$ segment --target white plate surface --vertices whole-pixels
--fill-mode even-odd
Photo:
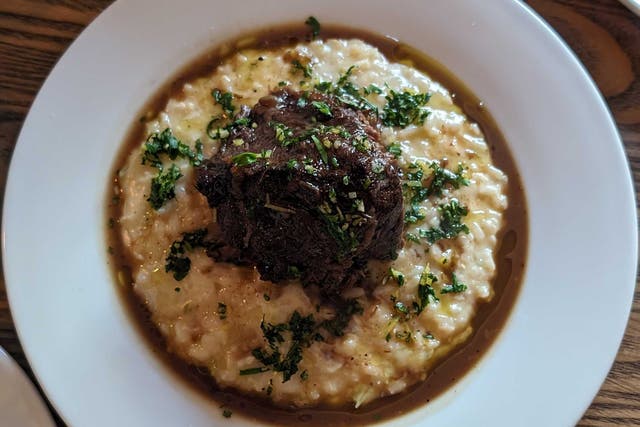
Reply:
[[[168,374],[138,336],[118,298],[105,261],[104,220],[104,194],[110,166],[130,124],[145,101],[184,63],[226,38],[257,27],[287,21],[302,21],[312,13],[322,22],[336,22],[390,34],[418,48],[445,64],[483,99],[506,136],[523,178],[530,210],[530,243],[528,268],[522,293],[502,336],[476,369],[438,401],[392,421],[388,425],[570,426],[576,422],[596,394],[613,361],[627,321],[633,293],[637,255],[637,225],[631,179],[619,136],[606,106],[584,69],[555,33],[520,2],[501,0],[486,2],[455,0],[391,2],[384,0],[285,0],[280,2],[197,0],[180,1],[122,0],[109,8],[75,41],[51,73],[31,109],[14,152],[5,196],[3,242],[5,275],[12,312],[23,347],[41,384],[62,417],[72,426],[178,426],[245,425],[243,418],[222,419],[220,407],[194,394]]]
[[[0,426],[41,427],[56,427],[49,412],[38,392],[27,376],[13,359],[0,346]]]
[[[637,15],[640,16],[640,1],[636,0],[620,0],[620,2],[624,4],[626,6],[633,12]]]

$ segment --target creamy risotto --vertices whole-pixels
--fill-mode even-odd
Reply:
[[[117,172],[122,210],[116,226],[132,268],[133,291],[144,304],[171,352],[191,364],[207,369],[219,386],[261,396],[279,405],[306,407],[321,405],[350,405],[357,408],[382,397],[399,393],[427,377],[434,364],[471,336],[473,318],[481,306],[493,298],[492,281],[496,273],[495,254],[507,204],[507,176],[492,164],[490,152],[481,130],[453,102],[448,89],[408,64],[389,62],[377,48],[357,39],[328,39],[269,49],[242,49],[230,55],[208,75],[187,81],[156,116],[146,118],[146,136],[159,138],[166,131],[187,147],[172,160],[166,153],[142,164],[149,140],[142,139]],[[404,244],[393,261],[369,261],[364,280],[341,291],[340,305],[328,300],[314,287],[304,287],[297,279],[275,284],[262,280],[253,266],[213,261],[202,241],[216,232],[215,212],[195,187],[195,163],[216,153],[226,130],[211,119],[226,114],[224,94],[231,94],[234,105],[252,107],[263,97],[280,88],[309,92],[323,82],[338,83],[342,77],[382,114],[394,94],[428,94],[417,107],[417,116],[404,125],[382,126],[381,143],[395,156],[404,192]]]

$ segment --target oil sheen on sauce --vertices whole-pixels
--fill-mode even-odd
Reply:
[[[163,360],[168,373],[210,399],[212,404],[232,411],[234,417],[246,417],[271,425],[346,426],[362,425],[384,421],[425,405],[452,386],[473,367],[497,338],[508,319],[520,289],[525,267],[528,242],[528,217],[522,184],[507,144],[492,117],[479,99],[460,81],[443,66],[424,54],[392,38],[342,26],[323,26],[320,38],[358,38],[378,47],[391,62],[403,62],[423,71],[450,90],[455,102],[471,120],[479,124],[491,150],[493,163],[509,177],[507,196],[509,201],[500,235],[496,258],[497,272],[493,282],[495,296],[491,302],[481,305],[472,323],[474,333],[466,342],[436,365],[426,380],[399,394],[379,399],[357,410],[347,407],[340,408],[286,409],[275,407],[266,400],[218,388],[207,372],[187,364],[166,351],[162,336],[152,323],[144,306],[131,291],[130,261],[124,257],[123,243],[113,224],[113,218],[120,218],[121,206],[119,199],[113,195],[114,181],[109,182],[106,200],[107,227],[106,238],[110,255],[108,260],[123,303],[128,307],[132,323],[138,328],[141,338],[147,342],[150,350]],[[181,89],[185,82],[208,74],[230,55],[241,48],[276,48],[310,40],[308,27],[301,25],[284,25],[254,32],[221,44],[179,71],[171,81],[160,89],[141,110],[140,119],[131,126],[127,139],[114,163],[113,177],[117,177],[117,169],[133,149],[146,137],[144,125],[145,118],[151,118],[164,108],[168,99]]]

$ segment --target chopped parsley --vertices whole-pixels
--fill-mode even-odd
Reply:
[[[183,176],[181,173],[179,168],[173,163],[167,171],[160,170],[157,176],[152,179],[151,184],[150,194],[147,200],[155,210],[159,209],[169,200],[175,198],[175,184],[178,179]]]
[[[333,210],[322,205],[318,210],[318,213],[320,217],[324,222],[327,228],[327,231],[331,236],[340,246],[340,252],[336,254],[337,258],[340,259],[344,254],[348,253],[358,246],[358,240],[353,231],[348,228],[349,223],[343,214],[339,213],[338,209]]]
[[[304,91],[301,95],[297,101],[296,105],[301,108],[305,107],[308,103],[308,99],[309,93],[308,91]]]
[[[203,152],[203,145],[199,139],[195,142],[195,152],[187,145],[178,140],[173,134],[169,127],[160,133],[152,133],[147,139],[144,145],[142,159],[142,164],[149,164],[158,169],[158,175],[152,179],[150,193],[148,200],[152,207],[157,210],[161,208],[167,201],[175,197],[175,183],[182,175],[179,168],[173,163],[166,172],[160,155],[167,155],[169,159],[174,160],[179,157],[186,158],[194,166],[199,166],[204,159]]]
[[[399,271],[392,268],[389,268],[389,276],[395,280],[400,287],[404,285],[405,281],[405,277],[404,274]]]
[[[312,105],[321,113],[329,117],[332,117],[332,113],[330,108],[325,102],[317,101],[312,101]]]
[[[363,91],[365,95],[369,95],[373,93],[378,94],[382,94],[382,89],[374,84],[370,84],[370,85],[363,89]]]
[[[412,203],[409,209],[405,212],[404,221],[406,223],[416,223],[424,219],[425,215],[418,204]]]
[[[237,119],[230,122],[226,121],[227,125],[221,126],[225,122],[223,116],[216,116],[211,119],[206,128],[206,132],[209,137],[214,140],[218,140],[227,138],[232,130],[239,127],[247,126],[250,124],[250,120],[246,117]],[[222,121],[223,123],[219,123]]]
[[[387,103],[384,107],[382,115],[382,123],[386,126],[406,127],[411,124],[419,125],[423,124],[426,117],[428,116],[429,112],[424,106],[430,100],[430,94],[413,94],[407,91],[401,92],[390,90],[389,95],[385,96]]]
[[[420,277],[418,287],[418,301],[413,303],[413,307],[416,314],[420,314],[425,309],[429,303],[439,301],[434,291],[433,284],[437,281],[437,277],[430,272],[428,268],[425,268]]]
[[[351,65],[344,74],[339,77],[337,84],[337,86],[341,86],[348,82],[349,79],[353,71],[356,67],[355,65]]]
[[[455,172],[442,167],[436,162],[432,162],[429,166],[432,172],[425,180],[424,165],[420,162],[410,164],[404,172],[406,178],[403,183],[405,197],[409,203],[409,209],[405,212],[404,223],[416,223],[424,219],[425,215],[421,210],[420,203],[432,196],[442,196],[445,187],[450,186],[455,189],[468,185],[469,181],[464,175],[465,167],[460,163]],[[467,214],[467,208],[460,205],[458,201],[454,199],[448,204],[440,205],[438,209],[442,214],[439,228],[432,228],[428,230],[418,230],[418,235],[411,233],[405,234],[408,240],[418,242],[420,238],[425,238],[431,244],[438,240],[446,238],[452,238],[461,232],[469,233],[467,226],[461,223],[461,218]]]
[[[262,321],[260,327],[267,345],[266,348],[256,348],[252,350],[252,355],[262,366],[245,369],[240,371],[240,375],[250,375],[263,373],[271,370],[282,373],[283,383],[287,381],[299,371],[298,366],[302,359],[303,349],[310,347],[315,341],[324,341],[324,337],[318,330],[323,329],[334,336],[342,336],[347,325],[354,314],[362,314],[363,309],[356,299],[339,301],[334,319],[329,319],[316,323],[312,314],[303,317],[298,311],[294,311],[287,323],[273,324]],[[304,382],[308,377],[308,372],[303,370],[300,376]]]
[[[191,260],[186,254],[194,249],[205,245],[204,238],[207,232],[206,227],[189,233],[184,233],[181,240],[174,241],[169,249],[169,253],[165,261],[165,272],[173,272],[173,276],[175,280],[180,281],[186,277],[189,272],[191,265]]]
[[[319,36],[321,28],[319,21],[313,16],[309,16],[305,22],[305,24],[309,26],[311,28],[312,34],[312,38],[314,39]]]
[[[295,310],[287,323],[274,325],[269,323],[261,322],[261,327],[264,337],[268,344],[268,349],[256,348],[252,350],[252,355],[265,366],[250,369],[252,373],[257,373],[264,372],[271,370],[282,373],[283,377],[283,383],[288,381],[298,370],[298,365],[302,359],[302,354],[303,348],[310,346],[316,338],[314,315],[310,315],[304,317]],[[283,335],[286,331],[290,337],[290,341],[289,348],[286,350],[285,339]],[[247,372],[250,370],[245,370],[241,372]]]
[[[468,215],[468,209],[462,205],[456,200],[456,199],[452,199],[448,204],[441,204],[438,209],[441,213],[439,228],[431,228],[427,230],[420,230],[420,236],[426,238],[428,242],[432,244],[441,239],[450,239],[455,237],[462,232],[468,234],[469,230],[467,226],[461,222],[463,216]]]
[[[467,288],[467,286],[463,283],[458,281],[457,277],[456,277],[455,273],[452,273],[452,283],[443,285],[441,290],[440,293],[442,294],[453,293],[457,293],[464,292]]]
[[[260,159],[267,159],[271,156],[272,152],[271,150],[267,150],[260,153],[248,152],[240,153],[232,157],[231,161],[234,166],[247,166],[256,162]]]
[[[411,332],[409,331],[403,331],[401,332],[396,332],[395,337],[399,340],[403,341],[407,343],[411,343],[413,341],[413,337]]]
[[[297,141],[293,137],[293,131],[289,127],[282,123],[273,121],[269,121],[269,126],[273,128],[275,131],[276,140],[284,147],[285,147]]]
[[[407,315],[409,314],[409,310],[406,306],[402,301],[394,301],[394,308],[400,313],[406,316]]]
[[[427,188],[427,196],[433,195],[442,196],[443,187],[448,184],[457,189],[463,186],[468,186],[470,181],[464,177],[465,166],[459,163],[456,172],[441,167],[437,162],[432,162],[429,167],[433,171],[430,182]]]
[[[352,316],[356,314],[361,315],[363,312],[363,307],[356,299],[341,300],[337,308],[336,313],[334,318],[329,320],[325,320],[318,325],[334,336],[339,337],[344,335],[344,330],[348,324]]]
[[[293,159],[289,159],[286,164],[287,169],[291,170],[297,168],[299,164],[297,160],[292,158]]]
[[[232,116],[235,110],[235,106],[232,104],[233,100],[233,94],[229,92],[223,92],[217,88],[212,90],[211,94],[217,104],[220,105],[228,117]]]
[[[269,371],[269,368],[265,367],[254,367],[256,368],[251,368],[240,370],[239,373],[240,376],[253,375]]]
[[[311,138],[315,146],[319,153],[322,160],[325,164],[328,164],[328,158],[326,150],[324,146],[317,136],[315,135],[311,135]]]
[[[372,161],[372,172],[378,174],[382,173],[385,169],[385,164],[381,159],[377,158]]]
[[[319,91],[325,93],[329,92],[332,88],[333,86],[331,82],[326,81],[324,82],[320,82],[315,85],[314,88]]]
[[[330,166],[337,167],[339,163],[335,157],[329,157],[327,150],[332,147],[331,140],[326,136],[337,135],[347,139],[351,134],[342,126],[327,126],[323,124],[317,124],[313,127],[304,130],[295,135],[293,130],[282,122],[271,121],[267,124],[274,129],[276,141],[283,147],[287,147],[291,145],[303,142],[308,142],[313,143],[320,156],[320,160],[325,164]],[[302,159],[304,171],[310,174],[315,175],[318,171],[314,164],[314,159],[308,158]],[[297,169],[299,165],[297,160],[293,158],[287,161],[286,165],[287,169]],[[248,159],[252,163],[258,159]]]
[[[159,169],[163,168],[162,160],[159,155],[166,154],[172,161],[179,157],[187,158],[193,166],[198,166],[204,159],[202,151],[203,147],[202,143],[198,139],[195,144],[195,151],[192,151],[190,147],[179,140],[174,136],[170,128],[167,128],[160,133],[154,133],[150,135],[145,142],[143,151],[142,164],[150,164]]]
[[[299,278],[301,275],[300,269],[298,267],[291,265],[290,264],[287,268],[287,274],[292,277],[295,278]]]
[[[227,317],[227,308],[226,304],[219,302],[218,305],[218,313],[219,317],[221,320],[225,320]]]
[[[315,85],[315,89],[321,92],[334,95],[342,103],[353,108],[368,111],[372,111],[377,114],[378,110],[376,106],[369,102],[360,92],[360,90],[356,85],[349,81],[349,79],[356,66],[351,65],[344,74],[339,77],[338,81],[334,84],[330,82],[320,82]]]
[[[445,186],[449,185],[455,189],[468,185],[469,181],[464,176],[465,167],[461,164],[459,164],[456,172],[443,168],[436,162],[432,162],[429,166],[433,173],[427,178],[428,183],[426,186],[423,184],[424,176],[423,164],[419,163],[411,163],[405,171],[406,179],[402,186],[405,188],[405,193],[410,199],[410,203],[416,205],[425,200],[431,196],[442,196]]]
[[[312,68],[310,63],[303,65],[298,59],[292,61],[293,71],[294,74],[297,71],[301,71],[304,77],[307,78],[311,78],[312,76]]]
[[[419,236],[413,233],[407,233],[406,232],[405,237],[407,240],[417,243],[421,243],[420,242]]]
[[[387,146],[387,152],[388,152],[393,155],[396,159],[400,157],[402,153],[402,147],[397,143],[393,143]]]

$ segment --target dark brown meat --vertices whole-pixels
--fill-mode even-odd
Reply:
[[[283,90],[263,98],[248,114],[248,125],[234,128],[217,153],[198,169],[196,186],[207,198],[210,206],[217,208],[217,220],[225,243],[243,254],[244,260],[255,264],[263,279],[275,282],[300,277],[303,283],[319,285],[328,295],[355,283],[363,276],[363,269],[369,259],[393,259],[401,243],[403,205],[401,185],[395,162],[379,143],[378,117],[343,105],[332,96],[314,92],[306,94]]]

